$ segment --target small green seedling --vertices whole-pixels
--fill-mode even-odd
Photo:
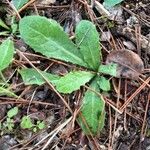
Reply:
[[[5,129],[6,133],[8,130],[8,132],[12,132],[14,128],[15,124],[13,117],[15,117],[18,113],[19,109],[18,111],[18,107],[13,107],[15,108],[11,108],[7,113],[7,117],[5,122],[4,123],[0,123],[0,128],[2,131],[3,132]],[[42,121],[38,120],[35,125],[34,123],[33,125],[31,118],[28,116],[23,116],[21,120],[20,127],[23,129],[31,129],[35,132],[37,132],[37,130],[40,130],[45,128],[45,124],[44,121]],[[0,133],[2,134],[4,133],[2,133]]]
[[[11,108],[7,113],[7,116],[6,121],[2,124],[1,125],[1,129],[3,129],[3,128],[9,131],[12,131],[14,127],[15,123],[14,125],[14,121],[13,117],[17,115],[18,111],[18,107],[13,107],[15,108]]]
[[[14,15],[13,17],[10,17],[11,22],[11,26],[7,26],[3,20],[1,18],[0,21],[0,27],[4,28],[4,31],[2,31],[1,30],[0,35],[8,37],[6,36],[10,36],[10,34],[16,35],[18,29],[18,25],[15,20],[15,19]]]
[[[111,75],[116,76],[116,64],[108,65],[101,65],[102,56],[101,52],[101,48],[99,42],[99,35],[94,24],[92,22],[85,20],[80,21],[76,28],[75,33],[75,43],[72,42],[59,24],[54,20],[39,16],[28,16],[21,19],[19,23],[19,29],[21,37],[34,51],[42,54],[49,58],[59,59],[60,60],[74,64],[81,67],[86,68],[85,71],[78,69],[70,72],[62,77],[48,73],[39,70],[38,72],[34,69],[27,68],[19,70],[25,84],[30,85],[34,84],[41,85],[45,83],[45,79],[50,82],[56,87],[57,91],[61,93],[68,94],[80,89],[80,87],[88,83],[90,88],[85,92],[82,100],[81,109],[77,120],[83,130],[86,134],[90,134],[97,135],[103,129],[105,118],[105,103],[101,95],[96,94],[102,90],[106,91],[110,90],[110,81],[101,74],[104,73]]]
[[[31,129],[35,132],[37,132],[38,128],[40,130],[45,128],[45,124],[44,121],[39,121],[39,120],[35,123],[37,124],[33,124],[31,118],[28,116],[24,116],[21,121],[20,125],[22,129]]]

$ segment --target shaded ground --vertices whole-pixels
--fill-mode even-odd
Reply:
[[[125,0],[117,9],[113,20],[110,19],[101,15],[97,8],[89,6],[91,5],[84,0],[68,1],[59,0],[52,4],[43,5],[40,3],[31,4],[19,12],[22,17],[28,15],[37,14],[57,20],[63,27],[70,37],[74,35],[74,29],[77,23],[82,19],[86,19],[94,22],[101,36],[101,43],[104,62],[109,51],[114,50],[119,50],[124,48],[131,49],[141,57],[144,63],[145,69],[141,80],[119,79],[112,79],[112,91],[105,95],[106,107],[106,115],[105,126],[100,136],[94,137],[85,136],[76,122],[72,121],[65,126],[64,123],[71,115],[64,105],[62,101],[48,85],[38,86],[25,86],[22,81],[16,70],[24,66],[30,67],[29,63],[23,59],[21,57],[18,53],[15,54],[15,58],[12,65],[8,69],[4,71],[4,76],[8,79],[14,93],[22,98],[17,102],[15,98],[11,98],[7,96],[0,96],[0,118],[2,123],[5,119],[6,113],[11,108],[17,105],[21,110],[17,116],[15,116],[15,129],[11,132],[5,131],[1,131],[0,146],[0,150],[15,149],[42,149],[45,145],[50,137],[59,131],[53,138],[52,142],[46,148],[57,150],[61,149],[68,150],[79,150],[84,149],[88,150],[93,149],[112,150],[146,150],[150,149],[150,108],[149,104],[150,96],[150,44],[150,3],[148,0],[136,1]],[[17,49],[21,50],[28,59],[37,67],[43,70],[47,69],[52,73],[62,75],[69,71],[73,67],[71,64],[67,64],[53,60],[47,59],[39,54],[34,54],[34,52],[16,35],[12,35]],[[34,131],[20,129],[18,126],[21,116],[25,115],[27,111],[31,116],[34,121],[38,120],[43,120],[47,123],[47,128],[34,134]],[[3,0],[0,4],[0,18],[9,25],[11,25],[10,19],[14,11],[8,1]],[[78,105],[81,100],[82,89],[64,97],[75,115],[78,109]],[[59,126],[64,126],[60,131],[55,129]],[[1,41],[8,36],[0,36]],[[107,40],[105,37],[106,33],[108,35]],[[123,111],[121,115],[118,110]],[[0,32],[5,29],[0,28]],[[55,131],[51,136],[50,133],[54,131]],[[48,138],[42,139],[47,136],[48,134]],[[37,145],[40,140],[42,142]]]

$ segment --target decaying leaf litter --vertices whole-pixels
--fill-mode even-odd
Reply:
[[[13,59],[8,68],[2,70],[2,79],[0,95],[1,103],[1,138],[0,143],[3,149],[38,149],[84,149],[143,149],[147,149],[149,145],[149,98],[150,100],[149,83],[150,54],[149,37],[149,2],[145,0],[141,2],[123,1],[120,5],[110,8],[103,7],[102,2],[97,1],[93,2],[79,1],[59,1],[35,2],[32,0],[28,2],[19,3],[16,8],[8,1],[2,0],[0,7],[0,16],[2,20],[9,28],[3,25],[0,29],[1,33],[1,42],[9,37],[15,44],[16,52]],[[64,30],[75,43],[75,29],[78,23],[83,19],[91,21],[95,24],[99,33],[102,55],[100,61],[102,58],[102,66],[97,70],[103,71],[105,77],[111,81],[111,91],[105,92],[103,85],[103,77],[100,81],[101,93],[94,90],[87,84],[78,90],[70,94],[65,95],[54,91],[53,87],[47,84],[34,85],[30,86],[25,86],[19,72],[23,68],[29,68],[36,69],[32,67],[53,73],[57,76],[63,76],[73,70],[78,72],[79,67],[70,63],[46,57],[33,51],[30,46],[26,45],[19,35],[19,31],[16,27],[20,17],[38,15],[53,19],[60,23]],[[86,136],[79,126],[77,118],[80,113],[81,104],[85,91],[89,94],[103,96],[105,103],[105,118],[104,127],[99,135],[95,136],[91,134]],[[119,70],[117,78],[112,78],[112,76],[108,75],[108,71],[112,66],[107,69],[103,66],[111,61],[119,63]],[[31,127],[29,130],[21,128],[18,126],[25,115],[29,116],[32,122],[30,123]],[[15,106],[19,107],[19,112],[13,117],[7,116],[8,111],[16,107]],[[131,57],[123,57],[121,51],[125,49],[132,49],[134,57],[130,52],[124,56],[129,55]],[[46,127],[40,131],[42,124],[35,124],[39,121],[45,121]],[[13,131],[8,131],[6,127],[13,127]],[[46,83],[40,75],[40,82]],[[79,69],[85,72],[84,66]],[[114,5],[121,2],[114,1]],[[101,39],[102,36],[106,38]],[[90,66],[91,60],[88,65]],[[4,83],[3,79],[6,79]],[[16,17],[11,17],[16,15]]]

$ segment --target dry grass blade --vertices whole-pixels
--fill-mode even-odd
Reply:
[[[30,149],[31,150],[35,148],[36,147],[46,139],[49,137],[50,137],[48,141],[46,143],[42,149],[43,150],[47,148],[47,147],[51,142],[56,135],[72,120],[72,117],[71,117],[68,119],[63,123],[51,132],[49,134],[36,144],[35,143],[34,148]]]
[[[141,141],[144,137],[144,128],[146,123],[146,119],[149,106],[150,100],[150,92],[148,95],[148,100],[146,105],[144,117],[141,131]]]
[[[33,4],[36,0],[31,0],[26,4],[22,7],[22,8],[18,10],[18,13],[22,12],[25,8],[26,9],[29,5]]]

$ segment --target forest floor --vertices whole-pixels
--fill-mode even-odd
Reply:
[[[89,2],[85,0],[41,0],[30,1],[17,11],[8,0],[2,0],[0,3],[0,18],[12,31],[8,30],[0,24],[0,44],[9,37],[13,40],[16,51],[12,62],[6,69],[2,71],[0,78],[4,77],[8,85],[2,87],[8,87],[10,91],[17,95],[16,97],[7,93],[0,92],[0,115],[1,125],[0,150],[42,150],[46,149],[61,150],[132,150],[150,150],[150,85],[150,4],[149,0],[124,0],[118,5],[108,10],[108,14],[98,6],[104,2],[100,0]],[[70,113],[64,102],[57,93],[47,83],[39,86],[33,85],[25,85],[18,71],[19,69],[27,67],[32,68],[34,66],[42,70],[47,70],[52,73],[62,76],[74,68],[74,65],[53,59],[48,59],[40,53],[35,53],[20,37],[18,29],[18,21],[25,16],[31,15],[39,15],[56,20],[63,28],[70,38],[74,38],[75,26],[82,20],[88,20],[94,23],[100,36],[100,42],[103,60],[104,65],[107,57],[107,55],[113,50],[129,49],[135,53],[138,54],[144,64],[144,70],[136,80],[124,77],[115,78],[110,76],[106,76],[111,81],[111,91],[104,93],[105,107],[106,115],[103,129],[97,136],[91,135],[85,135],[76,120],[80,106],[78,106],[82,100],[83,92],[87,89],[84,87],[70,94],[61,95],[73,113]],[[19,126],[21,119],[24,115],[29,115],[33,123],[40,121],[41,124],[44,120],[44,129],[39,130],[38,125],[33,129],[23,129]],[[124,64],[138,65],[136,57],[132,61],[130,57],[121,60],[116,57],[114,58]],[[19,109],[18,113],[14,116],[11,123],[8,121],[8,111],[15,107]],[[10,131],[8,125],[13,126]]]

